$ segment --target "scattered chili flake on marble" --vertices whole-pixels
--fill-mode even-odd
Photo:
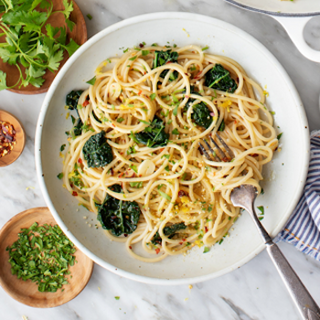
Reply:
[[[13,149],[15,144],[16,144],[16,132],[13,126],[9,123],[4,121],[0,121],[0,158],[4,156],[9,154]]]

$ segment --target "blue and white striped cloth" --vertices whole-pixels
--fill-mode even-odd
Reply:
[[[320,261],[320,131],[315,131],[311,133],[311,143],[310,162],[308,174],[305,187],[301,198],[297,206],[283,231],[279,234],[279,238],[282,240],[292,244],[299,250],[311,256]]]

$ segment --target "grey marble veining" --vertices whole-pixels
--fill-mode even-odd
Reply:
[[[157,286],[138,283],[122,278],[107,271],[96,265],[91,280],[83,292],[72,301],[60,307],[43,310],[35,309],[23,305],[10,298],[0,287],[0,320],[11,320],[22,319],[23,314],[30,320],[83,319],[87,320],[104,319],[153,319],[170,320],[174,319],[229,320],[296,320],[300,319],[291,300],[266,252],[264,252],[241,268],[222,277],[194,285],[191,290],[186,286]],[[310,129],[320,129],[320,117],[318,103],[320,88],[320,65],[307,60],[299,53],[279,23],[270,17],[243,11],[225,4],[222,0],[138,0],[134,1],[116,0],[76,0],[85,16],[90,13],[94,19],[86,19],[89,37],[106,27],[123,19],[146,13],[166,11],[180,11],[200,13],[227,21],[241,28],[262,42],[277,58],[287,71],[298,89],[307,112]],[[27,133],[27,144],[22,156],[13,164],[6,168],[0,168],[0,228],[14,215],[26,209],[45,205],[36,177],[34,158],[34,146],[35,126],[44,95],[32,96],[24,96],[6,92],[0,92],[0,108],[7,110],[14,114],[22,121]],[[318,303],[320,303],[320,264],[285,243],[279,245]],[[320,18],[314,18],[308,25],[305,31],[306,40],[312,47],[320,49]],[[120,296],[120,300],[115,300],[114,296]]]

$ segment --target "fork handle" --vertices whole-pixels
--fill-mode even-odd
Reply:
[[[289,292],[297,307],[301,315],[303,320],[320,320],[320,310],[318,306],[293,269],[276,244],[271,241],[266,243],[266,249],[278,271]]]

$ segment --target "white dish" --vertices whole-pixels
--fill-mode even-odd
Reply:
[[[270,93],[268,100],[268,107],[276,112],[275,119],[280,131],[284,133],[281,141],[283,145],[281,152],[276,152],[273,162],[268,164],[264,173],[266,180],[263,184],[265,194],[257,199],[256,204],[265,206],[265,217],[263,223],[272,236],[276,236],[283,227],[299,199],[307,174],[309,155],[309,132],[305,112],[295,87],[283,68],[270,52],[256,40],[243,31],[225,22],[201,15],[186,13],[171,13],[165,12],[134,17],[111,26],[94,36],[73,55],[58,74],[48,92],[42,106],[37,126],[35,151],[38,178],[46,202],[57,222],[66,234],[75,244],[82,251],[98,264],[117,274],[134,280],[156,284],[177,284],[198,282],[222,275],[243,265],[263,250],[264,246],[249,216],[244,213],[223,243],[212,248],[209,253],[203,254],[203,248],[199,249],[194,248],[188,256],[173,256],[155,264],[144,263],[133,259],[126,253],[123,244],[110,242],[101,229],[95,230],[96,216],[78,205],[77,201],[62,186],[56,175],[62,171],[62,160],[59,156],[59,148],[66,140],[65,132],[71,128],[71,120],[65,120],[65,96],[69,91],[88,87],[86,81],[92,78],[93,73],[99,62],[116,54],[122,54],[121,48],[132,47],[144,41],[148,44],[156,42],[160,44],[175,43],[179,46],[190,44],[209,45],[211,53],[223,55],[234,59],[242,65],[251,77],[267,88]],[[88,226],[82,216],[87,216],[92,228]]]

